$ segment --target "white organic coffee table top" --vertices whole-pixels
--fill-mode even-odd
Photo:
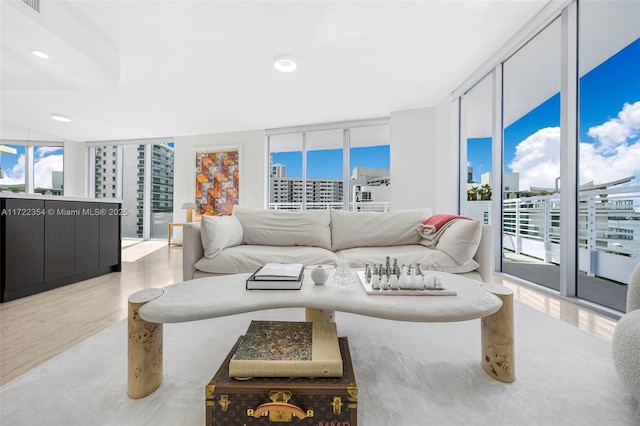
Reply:
[[[445,288],[457,291],[457,296],[372,296],[366,294],[354,272],[354,281],[345,290],[330,281],[323,285],[314,285],[310,278],[310,273],[306,273],[301,290],[245,290],[245,281],[251,274],[240,274],[196,279],[164,287],[162,295],[142,306],[138,312],[144,320],[156,323],[172,323],[192,321],[269,309],[298,307],[339,311],[393,320],[424,322],[445,322],[469,320],[487,316],[498,311],[502,305],[501,299],[483,288],[498,287],[453,274],[440,273]]]

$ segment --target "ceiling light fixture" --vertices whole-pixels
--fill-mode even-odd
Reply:
[[[297,69],[297,65],[295,61],[291,58],[280,58],[275,61],[274,65],[275,69],[281,72],[285,72],[286,73],[295,71]]]
[[[51,113],[51,118],[54,120],[62,122],[71,122],[71,118],[65,115],[57,113]]]
[[[46,53],[42,51],[34,49],[30,49],[32,50],[29,50],[31,54],[41,59],[50,59],[50,56]]]

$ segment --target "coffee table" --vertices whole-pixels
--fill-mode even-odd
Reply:
[[[513,325],[512,292],[506,287],[483,283],[458,275],[438,272],[446,288],[457,292],[457,296],[389,296],[367,295],[354,274],[354,282],[343,289],[330,282],[324,285],[314,285],[307,273],[300,290],[245,290],[245,282],[250,274],[241,274],[201,278],[167,286],[162,289],[145,289],[131,295],[129,299],[128,395],[132,398],[142,398],[154,392],[162,381],[162,324],[194,321],[268,309],[300,307],[306,308],[306,321],[333,321],[335,310],[391,320],[422,322],[442,322],[463,321],[481,318],[482,348],[482,367],[491,377],[504,382],[513,382],[515,378],[513,358]]]

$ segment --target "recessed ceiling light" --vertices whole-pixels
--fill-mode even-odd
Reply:
[[[279,59],[275,61],[274,65],[275,69],[281,72],[292,72],[296,70],[297,66],[296,62],[291,58],[279,58]]]
[[[46,53],[42,51],[34,49],[31,49],[30,51],[32,55],[42,59],[50,59],[50,56]]]
[[[56,113],[52,113],[51,116],[52,119],[57,121],[64,122],[71,122],[71,118],[62,114]]]

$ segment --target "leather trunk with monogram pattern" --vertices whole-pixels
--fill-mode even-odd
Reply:
[[[293,425],[332,426],[357,426],[357,402],[358,392],[347,339],[340,336],[339,341],[343,362],[343,374],[341,378],[255,378],[247,380],[238,380],[229,377],[229,361],[240,341],[240,338],[206,388],[206,426],[228,426],[271,425],[275,423],[289,423]]]

